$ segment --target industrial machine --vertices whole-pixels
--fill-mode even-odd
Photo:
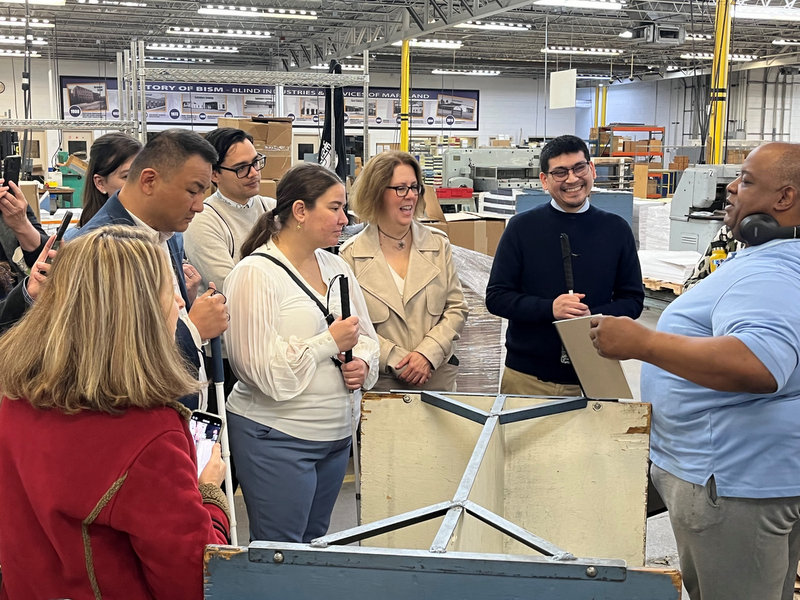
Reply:
[[[442,181],[444,187],[469,187],[477,191],[491,191],[501,189],[528,188],[540,188],[539,174],[540,170],[539,160],[541,148],[447,148],[442,153]]]
[[[711,165],[690,166],[683,173],[671,202],[669,250],[691,250],[703,253],[722,225],[727,193],[726,188],[737,176],[740,165]]]
[[[57,156],[58,162],[58,168],[62,175],[62,186],[73,190],[70,207],[80,207],[85,183],[85,179],[88,167],[87,161],[73,154],[63,151],[59,151]]]

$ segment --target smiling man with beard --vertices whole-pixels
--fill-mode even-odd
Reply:
[[[652,404],[651,478],[666,504],[677,544],[684,584],[692,600],[768,599],[791,600],[800,552],[800,296],[800,240],[794,239],[800,224],[800,144],[768,143],[754,149],[744,161],[740,175],[729,185],[724,221],[736,239],[749,245],[730,255],[716,270],[670,304],[660,317],[656,332],[624,318],[593,317],[590,335],[601,354],[610,358],[642,360],[641,399]],[[749,230],[745,218],[761,222],[760,231]]]
[[[545,144],[540,157],[542,185],[553,197],[549,203],[517,215],[510,220],[499,243],[486,292],[486,306],[492,314],[508,319],[506,342],[507,353],[501,387],[501,393],[536,395],[582,396],[576,373],[563,349],[553,321],[596,314],[637,317],[642,313],[644,296],[641,274],[634,237],[630,227],[622,218],[590,205],[589,197],[594,182],[595,172],[586,144],[574,135],[563,135]],[[565,233],[571,246],[572,283],[567,282],[562,257],[562,237]]]

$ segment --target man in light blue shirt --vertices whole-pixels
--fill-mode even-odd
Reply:
[[[735,252],[712,274],[673,302],[664,312],[654,332],[626,318],[593,317],[591,336],[601,355],[621,359],[633,358],[645,361],[641,376],[642,399],[653,404],[651,444],[652,479],[667,505],[678,546],[684,582],[692,600],[791,600],[800,551],[800,239],[778,239]],[[800,144],[770,143],[760,146],[746,158],[740,175],[728,187],[725,223],[742,242],[740,224],[746,216],[764,212],[784,227],[800,226]]]

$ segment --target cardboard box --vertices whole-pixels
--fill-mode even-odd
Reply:
[[[490,139],[490,147],[511,147],[511,139]]]
[[[662,141],[658,139],[650,139],[649,142],[649,151],[652,152],[658,153],[662,152]]]
[[[494,256],[507,221],[505,218],[477,213],[462,212],[446,215],[447,231],[451,244],[473,250],[490,256]]]
[[[37,220],[41,221],[39,201],[39,190],[38,192],[39,184],[35,181],[21,181],[19,186],[28,203],[32,209]]]
[[[253,117],[252,119],[230,118],[223,117],[218,119],[218,127],[232,127],[246,131],[253,136],[255,149],[267,157],[266,165],[261,174],[262,178],[278,180],[291,167],[292,161],[291,155],[292,137],[292,122],[290,118],[266,117]]]
[[[262,179],[260,183],[259,195],[274,198],[276,198],[276,193],[277,181],[269,179]]]

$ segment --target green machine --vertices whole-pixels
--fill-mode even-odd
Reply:
[[[62,186],[74,190],[69,201],[67,195],[63,195],[60,199],[59,206],[67,208],[78,208],[82,206],[82,199],[88,165],[87,161],[70,154],[65,151],[58,151],[57,158],[58,169],[62,175]]]

